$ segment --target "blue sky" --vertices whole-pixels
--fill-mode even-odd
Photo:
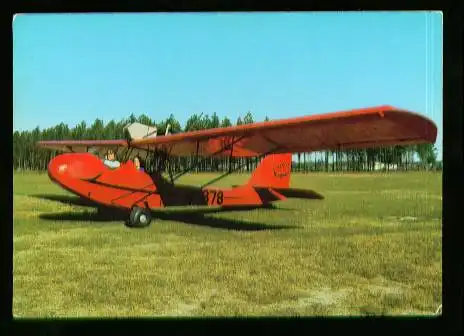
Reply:
[[[183,125],[192,113],[218,113],[219,117],[227,116],[233,121],[251,110],[256,120],[286,118],[370,106],[388,104],[418,112],[434,120],[439,129],[437,144],[441,158],[442,146],[442,17],[439,12],[414,12],[286,13],[234,13],[82,14],[33,14],[16,16],[13,23],[14,130],[50,127],[62,121],[72,127],[83,120],[90,124],[97,118],[107,121],[145,113],[155,120],[165,119],[171,112]]]

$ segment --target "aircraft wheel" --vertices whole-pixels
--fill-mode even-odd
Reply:
[[[127,223],[127,226],[140,228],[147,227],[150,225],[151,221],[151,214],[149,210],[144,208],[136,207],[134,207],[131,212],[129,219]]]

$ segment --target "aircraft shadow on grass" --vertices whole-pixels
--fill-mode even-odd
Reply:
[[[215,208],[175,210],[176,211],[156,210],[152,211],[153,220],[157,220],[176,221],[194,225],[223,229],[243,231],[251,231],[274,230],[299,228],[298,226],[284,225],[270,225],[230,219],[204,216],[208,214],[230,212],[248,211],[256,209],[282,210],[287,211],[292,209],[285,209],[277,208],[271,205],[263,207],[249,206],[245,206],[226,208]],[[126,221],[128,216],[127,212],[112,208],[99,207],[94,203],[85,199],[76,196],[58,195],[33,195],[34,197],[47,200],[63,203],[69,205],[84,206],[86,207],[97,208],[97,212],[77,212],[47,213],[38,215],[41,219],[57,221],[93,221],[97,222],[120,221]]]

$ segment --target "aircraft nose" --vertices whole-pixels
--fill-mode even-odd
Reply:
[[[65,177],[68,177],[82,179],[89,179],[94,177],[103,172],[105,168],[101,160],[91,154],[85,153],[73,153],[71,154],[63,154],[56,157],[50,161],[48,168],[48,173],[51,179],[55,180],[59,180]]]

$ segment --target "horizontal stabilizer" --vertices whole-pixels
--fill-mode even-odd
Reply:
[[[278,193],[282,195],[287,198],[313,199],[324,199],[324,196],[312,190],[305,189],[289,188],[265,188],[253,187],[257,190],[260,189],[269,189]]]

